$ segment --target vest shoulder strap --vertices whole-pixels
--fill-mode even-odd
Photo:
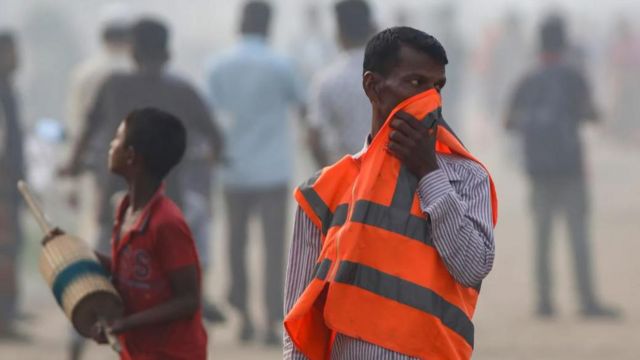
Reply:
[[[345,197],[345,194],[349,192],[358,175],[359,161],[348,154],[336,163],[319,171],[295,190],[295,198],[300,207],[322,233],[323,237],[327,232],[330,227],[344,224],[347,216],[347,204],[342,202]]]

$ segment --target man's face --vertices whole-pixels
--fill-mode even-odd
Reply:
[[[404,100],[432,88],[436,88],[439,92],[444,86],[446,82],[445,67],[432,59],[430,56],[403,45],[400,51],[398,61],[388,74],[384,76],[377,74],[368,75],[371,80],[367,80],[367,74],[365,74],[365,88],[373,106],[386,118],[397,105]]]
[[[133,159],[133,150],[125,144],[126,134],[126,122],[122,121],[118,128],[114,139],[111,141],[108,156],[108,165],[109,171],[115,174],[125,176],[131,167]]]

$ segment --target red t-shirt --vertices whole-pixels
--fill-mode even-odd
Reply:
[[[130,230],[120,236],[120,228],[130,201],[127,197],[122,201],[117,212],[112,241],[112,273],[114,285],[122,297],[125,307],[125,316],[140,312],[167,302],[173,296],[168,273],[186,266],[193,265],[197,266],[198,282],[202,281],[198,256],[192,236],[180,210],[170,199],[165,196],[161,187],[143,210],[135,224]],[[125,333],[120,338],[123,348],[122,359],[175,359],[206,360],[207,337],[202,321],[201,309],[189,318],[138,328]]]

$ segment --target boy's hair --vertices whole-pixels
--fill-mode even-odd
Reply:
[[[427,55],[442,65],[448,65],[448,59],[445,50],[439,41],[434,37],[422,31],[409,27],[402,26],[389,28],[375,35],[367,44],[364,57],[363,72],[370,71],[383,75],[387,75],[397,63],[402,45],[407,46],[415,50]]]
[[[144,165],[149,174],[160,180],[164,179],[171,169],[179,163],[185,152],[186,144],[186,129],[180,120],[174,115],[156,108],[148,107],[132,111],[125,119],[126,126],[125,145],[130,146],[144,159]]]

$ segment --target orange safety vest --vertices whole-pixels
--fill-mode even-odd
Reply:
[[[313,279],[284,319],[284,326],[296,348],[312,360],[329,358],[334,337],[338,333],[366,341],[403,354],[431,360],[444,359],[470,359],[473,350],[474,330],[472,320],[480,288],[466,287],[457,282],[448,271],[434,246],[426,217],[420,207],[416,191],[418,180],[399,161],[385,150],[390,131],[389,123],[397,111],[402,110],[421,120],[426,126],[438,120],[436,150],[441,153],[454,154],[476,161],[441,120],[441,96],[434,90],[429,90],[404,101],[394,109],[364,154],[357,158],[346,156],[335,164],[325,169],[295,191],[295,197],[301,208],[322,233],[322,247]],[[494,227],[497,220],[497,200],[493,182],[490,178]]]

